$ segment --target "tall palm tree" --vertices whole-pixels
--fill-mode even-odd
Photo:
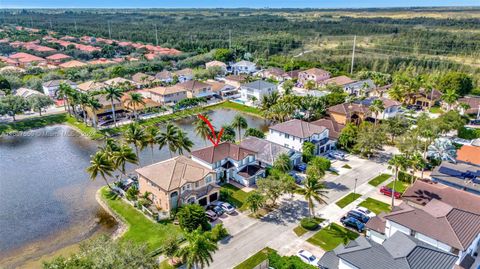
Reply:
[[[92,157],[91,155],[90,165],[86,170],[89,174],[91,180],[95,180],[99,174],[102,178],[103,178],[107,185],[111,190],[113,190],[109,183],[106,176],[111,177],[112,173],[115,169],[114,164],[110,158],[105,154],[104,153],[99,151],[100,152],[96,152]]]
[[[98,120],[97,117],[97,112],[102,106],[97,98],[93,97],[90,97],[87,105],[85,106],[89,107],[94,115],[92,121],[93,119],[93,124],[95,129],[97,129]]]
[[[68,99],[71,94],[73,91],[72,87],[69,84],[65,83],[60,83],[59,88],[57,94],[57,96],[61,96],[63,98],[64,102],[64,108],[71,116],[71,113],[69,105],[69,101]]]
[[[173,153],[177,151],[177,147],[179,144],[179,128],[175,125],[171,123],[168,123],[164,132],[160,132],[158,136],[158,142],[160,150],[164,147],[167,146],[169,150],[171,159],[173,157]]]
[[[200,229],[198,229],[184,235],[187,242],[187,245],[186,245],[180,249],[178,254],[186,265],[187,269],[194,268],[192,269],[203,268],[206,264],[208,267],[213,260],[212,255],[218,248],[216,244],[209,239],[207,237]]]
[[[90,102],[90,98],[87,94],[83,93],[80,93],[78,96],[78,102],[80,106],[82,109],[82,114],[84,123],[86,124],[86,111],[85,111],[87,106],[88,106]]]
[[[139,93],[134,92],[130,92],[128,97],[126,101],[126,105],[131,106],[133,107],[135,119],[138,120],[137,108],[141,105],[145,105],[145,101],[143,100],[143,96]]]
[[[445,138],[436,138],[432,144],[428,146],[428,150],[427,155],[428,157],[443,161],[456,162],[456,149],[452,142],[449,139]]]
[[[117,169],[125,176],[126,176],[126,172],[125,167],[127,163],[136,164],[140,163],[139,162],[138,155],[137,155],[132,151],[131,147],[125,144],[121,145],[119,149],[113,153],[113,157],[112,160],[116,169]]]
[[[114,122],[114,126],[116,126],[116,119],[115,106],[114,101],[120,101],[120,99],[123,95],[123,90],[119,88],[111,87],[106,87],[104,90],[106,95],[106,99],[111,101],[111,106],[112,114]]]
[[[452,89],[448,89],[442,96],[443,101],[447,104],[447,111],[449,111],[451,107],[451,105],[455,103],[458,100],[459,96],[456,91]]]
[[[318,179],[318,178],[311,175],[308,175],[305,183],[304,188],[298,188],[299,193],[303,195],[305,199],[308,203],[309,211],[310,216],[315,217],[314,206],[315,206],[314,201],[316,201],[320,204],[326,204],[325,198],[327,198],[326,194],[328,193],[325,184]]]
[[[377,125],[378,115],[384,111],[385,109],[384,105],[382,100],[378,99],[375,99],[370,106],[369,109],[375,116],[375,121],[374,123],[375,127]]]
[[[290,158],[287,154],[283,153],[279,155],[275,161],[274,159],[273,167],[278,170],[284,173],[285,173],[289,172],[292,168],[292,164]]]
[[[194,144],[188,136],[187,133],[179,129],[178,132],[178,137],[177,152],[181,155],[182,155],[184,150],[188,152],[191,152],[191,150]]]
[[[398,155],[394,155],[388,162],[390,170],[391,168],[394,172],[394,181],[392,193],[391,199],[392,197],[391,204],[391,205],[393,209],[395,196],[394,195],[396,187],[396,183],[398,179],[398,177],[399,171],[403,171],[407,170],[408,162],[407,158],[402,155],[396,154]]]
[[[151,150],[151,156],[152,164],[154,161],[154,144],[155,146],[158,142],[159,129],[155,126],[149,126],[149,127],[145,129],[145,143],[150,146]]]
[[[425,162],[421,154],[417,152],[415,152],[409,159],[410,165],[412,169],[412,173],[413,175],[411,184],[413,184],[416,178],[415,176],[415,172],[419,169],[423,169],[425,166]],[[423,177],[423,174],[422,175]]]
[[[237,128],[238,130],[239,141],[241,142],[242,137],[241,136],[241,129],[245,129],[248,128],[248,124],[245,118],[239,114],[236,114],[234,118],[231,125],[233,128]]]
[[[207,123],[200,118],[199,118],[195,121],[194,126],[195,124],[195,133],[199,136],[205,141],[205,145],[207,145],[207,143],[208,137],[212,135],[211,132],[211,131]],[[210,119],[208,115],[203,115],[204,117],[210,121]]]
[[[145,140],[145,134],[144,130],[139,124],[135,123],[133,124],[129,124],[123,136],[126,142],[134,145],[136,154],[139,159],[139,150],[142,150],[145,146],[146,145]]]

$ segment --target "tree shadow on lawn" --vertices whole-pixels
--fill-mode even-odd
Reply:
[[[261,221],[268,222],[280,225],[285,225],[288,223],[295,223],[301,219],[309,215],[307,202],[299,200],[282,200],[279,204],[278,209],[272,212],[261,218]]]

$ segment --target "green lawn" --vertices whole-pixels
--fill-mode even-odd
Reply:
[[[438,106],[434,106],[435,107],[431,107],[429,110],[430,113],[437,114],[441,114],[445,112]]]
[[[181,232],[179,227],[168,222],[160,223],[155,223],[146,217],[132,206],[119,198],[112,195],[107,187],[101,188],[101,197],[114,212],[121,216],[128,225],[128,230],[121,238],[122,241],[129,241],[136,243],[147,244],[149,250],[154,250],[160,247],[165,240],[167,238],[171,236],[179,236]]]
[[[296,227],[293,230],[296,235],[300,237],[301,236],[308,232],[308,230],[307,230],[300,225]]]
[[[342,166],[342,168],[351,169],[351,166],[347,164],[346,164]]]
[[[347,243],[348,241],[356,239],[358,236],[358,234],[343,227],[337,224],[333,223],[326,228],[322,229],[310,238],[307,241],[313,244],[322,248],[323,250],[328,251],[332,250],[342,243]]]
[[[240,210],[241,211],[245,211],[247,208],[245,202],[248,195],[248,193],[231,184],[226,184],[221,187],[221,189],[229,191],[230,194],[226,202],[230,203]]]
[[[261,116],[261,110],[257,108],[244,105],[235,102],[227,101],[211,107],[212,108],[225,108],[237,110],[248,114],[252,114],[254,115]]]
[[[92,139],[93,139],[97,140],[103,138],[104,136],[101,132],[95,129],[94,127],[88,126],[83,122],[79,121],[74,117],[70,116],[67,116],[66,123]]]
[[[267,247],[256,253],[238,265],[233,268],[236,269],[252,269],[256,266],[258,265],[265,260],[268,259],[268,255],[273,252],[276,252],[272,249]]]
[[[343,208],[354,201],[360,197],[361,197],[361,195],[357,193],[352,193],[354,192],[348,194],[348,195],[344,197],[340,200],[336,202],[336,206],[337,205],[341,208]]]
[[[168,259],[167,259],[163,261],[162,261],[159,266],[159,269],[175,269],[176,267],[169,264]]]
[[[397,180],[396,183],[396,188],[395,188],[397,192],[404,193],[407,188],[408,188],[410,184],[409,183]],[[394,182],[392,182],[388,184],[387,187],[393,189],[393,186]]]
[[[365,207],[376,214],[378,214],[382,212],[390,212],[390,205],[386,203],[382,202],[372,198],[367,198],[367,199],[359,204],[359,206]]]
[[[63,114],[59,114],[30,118],[8,123],[0,123],[0,134],[21,131],[27,131],[32,129],[41,128],[50,125],[56,124],[60,124],[66,122],[68,117],[66,113],[61,113]]]
[[[371,185],[376,187],[378,186],[385,181],[391,177],[391,175],[387,174],[380,174],[368,182]]]

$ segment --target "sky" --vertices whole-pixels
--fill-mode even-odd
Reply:
[[[210,8],[233,8],[238,7],[261,8],[269,7],[270,8],[354,8],[377,7],[391,7],[446,6],[480,6],[480,0],[459,0],[455,1],[449,0],[349,0],[239,0],[140,0],[0,0],[0,8],[113,8]]]

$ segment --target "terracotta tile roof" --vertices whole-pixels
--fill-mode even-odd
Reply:
[[[463,145],[458,151],[457,149],[457,161],[459,161],[480,165],[480,147],[467,145]]]
[[[418,95],[422,96],[430,100],[435,100],[435,101],[440,99],[443,94],[438,90],[435,89],[431,90],[427,90],[423,88],[420,88],[419,91]]]
[[[156,79],[155,77],[144,73],[139,73],[141,72],[137,73],[132,76],[132,80],[137,83],[142,84],[155,81]]]
[[[328,74],[328,75],[331,74],[327,71],[319,68],[313,68],[306,70],[300,72],[305,73],[310,75],[321,76]]]
[[[51,60],[59,60],[68,59],[72,57],[70,56],[65,54],[59,53],[51,55],[47,57],[46,58],[46,59]]]
[[[333,84],[335,85],[342,86],[353,82],[356,81],[346,76],[338,76],[336,77],[335,77],[328,79],[323,82],[326,85]]]
[[[25,49],[30,50],[31,50],[39,52],[53,52],[57,50],[46,46],[43,46],[35,44],[29,44],[25,46]]]
[[[480,106],[480,97],[474,96],[476,97],[465,97],[458,99],[458,103],[462,103],[467,104],[471,107],[465,112],[468,114],[477,114]]]
[[[331,119],[325,118],[324,119],[320,119],[316,121],[310,123],[318,126],[322,126],[328,129],[329,131],[329,138],[334,139],[338,139],[339,136],[341,131],[345,126],[346,125],[340,124]]]
[[[243,83],[244,82],[247,80],[247,76],[243,75],[230,75],[226,77],[225,80],[229,80],[231,81]]]
[[[213,146],[207,147],[191,152],[191,155],[208,163],[212,163],[228,158],[238,161],[243,159],[249,155],[255,155],[255,152],[251,151],[240,146],[229,142],[224,142],[215,147]]]
[[[72,60],[58,65],[59,67],[64,68],[73,68],[86,66],[87,64],[83,62],[76,60]]]
[[[21,62],[45,62],[45,59],[31,54],[21,52],[13,54],[8,58],[13,59],[15,59]]]
[[[89,61],[88,63],[91,64],[95,65],[100,64],[114,64],[117,62],[104,58],[100,58],[98,59]]]
[[[171,79],[173,78],[173,74],[169,71],[165,70],[165,71],[160,72],[155,75],[156,78],[159,79],[163,79],[163,80],[167,79]]]
[[[335,113],[343,115],[350,117],[351,114],[356,113],[360,113],[367,114],[367,116],[370,112],[367,106],[361,105],[362,104],[350,103],[343,103],[328,108],[328,112]]]
[[[187,157],[183,156],[179,156],[164,161],[140,168],[135,171],[140,175],[146,178],[154,183],[164,190],[169,191],[178,189],[186,183],[194,183],[199,181],[209,174],[214,174],[214,171],[207,168],[201,165]]]
[[[193,69],[189,68],[185,68],[174,72],[177,76],[193,76]]]
[[[226,64],[220,61],[217,61],[216,60],[208,62],[204,65],[206,65],[206,68],[213,67],[226,67]]]
[[[121,84],[128,83],[134,85],[135,83],[134,81],[130,80],[121,77],[117,77],[104,81],[103,83],[110,86]]]
[[[177,86],[186,90],[190,91],[199,89],[208,88],[210,87],[210,85],[196,80],[191,80],[178,84],[177,85]]]
[[[288,121],[271,126],[270,129],[273,130],[291,135],[297,137],[302,138],[306,138],[310,137],[315,134],[319,134],[327,130],[324,126],[320,126],[297,119],[293,119]]]
[[[77,85],[77,87],[79,90],[86,91],[93,91],[100,90],[106,86],[104,83],[91,80],[92,81],[87,81],[83,83]]]
[[[187,91],[183,88],[176,86],[178,85],[172,85],[174,86],[162,87],[156,87],[148,89],[145,89],[148,91],[152,93],[153,94],[162,95],[166,95],[176,93],[185,92]]]

